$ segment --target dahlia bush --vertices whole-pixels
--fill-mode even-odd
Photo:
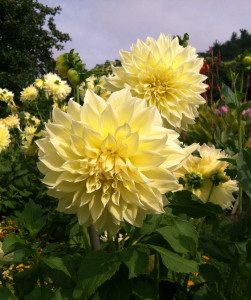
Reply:
[[[250,67],[244,54],[237,60],[240,73],[232,84],[233,89],[224,84],[217,88],[221,98],[212,98],[214,67],[208,58],[198,57],[195,48],[188,44],[188,34],[183,37],[162,34],[156,39],[149,37],[145,41],[139,40],[128,51],[120,50],[120,60],[107,67],[108,62],[87,71],[79,55],[72,50],[57,57],[55,70],[36,78],[16,96],[3,86],[0,91],[0,299],[13,300],[47,299],[56,300],[147,300],[186,299],[249,299],[251,243],[250,201],[251,197],[251,120],[249,116],[251,102],[243,84],[249,77]]]

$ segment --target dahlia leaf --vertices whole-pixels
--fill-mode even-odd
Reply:
[[[111,278],[118,270],[120,266],[121,262],[118,256],[110,254],[100,251],[96,251],[88,254],[84,259],[81,264],[77,275],[79,279],[76,287],[74,291],[73,296],[77,299],[83,297],[84,300],[89,298],[95,291],[99,286]]]
[[[158,246],[147,244],[146,246],[158,252],[160,255],[163,263],[169,270],[180,273],[197,273],[198,271],[198,263],[194,261],[186,259],[171,251],[167,249]]]
[[[129,279],[136,277],[143,273],[146,269],[148,265],[149,261],[149,256],[146,250],[141,248],[136,247],[132,247],[128,249],[124,249],[121,254],[121,256],[122,260],[127,267],[129,271]]]
[[[179,218],[173,218],[172,222],[167,226],[159,228],[156,231],[161,234],[164,239],[168,242],[173,249],[175,251],[181,253],[196,253],[197,248],[198,244],[198,234],[196,230],[194,225],[190,222],[183,220]]]
[[[236,160],[237,164],[238,179],[243,187],[244,190],[248,195],[251,199],[251,153],[245,150],[242,150],[239,154]]]

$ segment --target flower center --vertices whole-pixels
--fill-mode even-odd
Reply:
[[[191,173],[189,174],[185,174],[185,179],[184,179],[186,186],[187,184],[188,189],[197,189],[201,187],[203,182],[203,176],[201,174],[197,173]]]
[[[148,100],[150,105],[158,105],[161,99],[166,97],[167,94],[170,87],[167,81],[161,78],[156,78],[154,75],[149,81],[149,82],[144,85],[145,92],[144,96],[146,100]]]

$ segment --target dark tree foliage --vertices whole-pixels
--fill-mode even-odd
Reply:
[[[251,53],[251,34],[245,29],[241,29],[240,31],[240,35],[238,36],[236,32],[233,32],[231,38],[227,41],[223,43],[219,43],[218,41],[215,41],[212,47],[214,55],[218,55],[220,52],[221,59],[225,61],[229,61],[235,59],[237,55],[241,54],[246,50],[250,51]],[[206,55],[202,55],[205,56],[210,56],[210,52],[207,52]]]
[[[61,11],[60,6],[52,8],[42,4],[34,0],[0,0],[0,88],[7,88],[15,93],[19,93],[22,89],[33,82],[34,78],[50,71],[54,70],[55,64],[53,57],[53,49],[62,50],[64,43],[70,40],[69,35],[61,32],[57,29],[53,17]]]

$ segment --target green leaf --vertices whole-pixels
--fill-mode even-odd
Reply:
[[[8,288],[5,287],[0,289],[0,293],[1,299],[6,300],[14,300],[16,299],[14,295],[12,293]]]
[[[15,283],[15,288],[18,292],[18,295],[21,297],[30,293],[35,287],[36,286],[39,275],[39,270],[38,266],[34,265],[32,267],[21,272],[16,273],[14,277]]]
[[[156,230],[160,225],[162,221],[163,217],[162,213],[161,215],[148,215],[146,219],[143,224],[142,229],[141,227],[140,232],[142,235],[146,235],[150,234]]]
[[[128,280],[127,271],[128,270],[122,270],[120,269],[112,278],[104,283],[99,289],[99,300],[113,300],[117,299],[122,300],[129,300],[129,298],[131,294],[131,281]]]
[[[110,254],[100,251],[96,251],[88,254],[84,259],[81,264],[77,275],[78,279],[77,285],[74,291],[73,296],[77,299],[84,297],[83,299],[86,299],[92,295],[99,286],[111,278],[115,273],[119,269],[121,262],[118,255]]]
[[[129,270],[129,279],[136,277],[143,273],[146,269],[148,265],[149,261],[149,256],[146,249],[141,248],[137,247],[132,247],[123,250],[120,255],[122,260]]]
[[[41,229],[42,229],[46,222],[46,216],[43,216],[43,211],[41,206],[37,204],[35,204],[31,199],[26,205],[20,217],[19,216],[19,221],[20,225],[27,229],[30,233],[32,236],[36,236]]]
[[[14,250],[22,249],[26,247],[25,242],[25,241],[21,239],[18,235],[13,233],[5,238],[4,237],[3,246],[3,250],[5,254],[6,254],[16,251]]]
[[[244,150],[242,150],[239,154],[236,160],[237,164],[237,175],[240,182],[244,190],[251,199],[251,155],[248,151]]]
[[[52,269],[55,269],[63,272],[70,277],[71,277],[71,275],[66,267],[62,258],[58,257],[57,257],[49,256],[51,257],[46,257],[41,259],[44,263]]]
[[[222,284],[223,282],[223,280],[218,270],[215,266],[208,264],[201,264],[199,268],[199,274],[203,276],[204,279],[208,282],[218,282],[218,284]]]
[[[208,202],[209,203],[204,203],[201,201],[194,195],[191,192],[183,190],[185,191],[179,191],[173,194],[173,198],[170,201],[169,207],[171,207],[174,214],[186,214],[194,218],[200,218],[204,216],[212,216],[225,214],[221,207],[212,203]]]
[[[216,159],[220,161],[225,161],[235,166],[236,166],[236,160],[235,159],[227,158],[219,158],[221,159]]]
[[[135,299],[140,300],[157,300],[156,294],[154,286],[153,281],[151,281],[147,278],[143,278],[141,279],[135,279],[133,282],[133,293],[137,298]]]
[[[212,288],[210,288],[206,285],[203,285],[199,290],[195,292],[193,299],[194,300],[228,300],[223,296],[225,295],[220,294],[216,287]]]
[[[197,262],[183,258],[177,254],[166,249],[158,246],[147,244],[145,245],[152,249],[153,249],[159,253],[162,259],[163,264],[170,270],[175,272],[182,273],[197,273],[198,271],[198,266]]]
[[[164,239],[168,242],[173,249],[175,251],[181,253],[196,253],[198,245],[198,234],[194,225],[190,222],[177,217],[173,218],[172,222],[170,225],[157,229],[156,231],[162,235]]]
[[[222,86],[222,90],[221,88],[222,95],[224,98],[224,100],[226,104],[229,108],[235,109],[237,106],[235,95],[232,90],[228,86],[223,83]]]

